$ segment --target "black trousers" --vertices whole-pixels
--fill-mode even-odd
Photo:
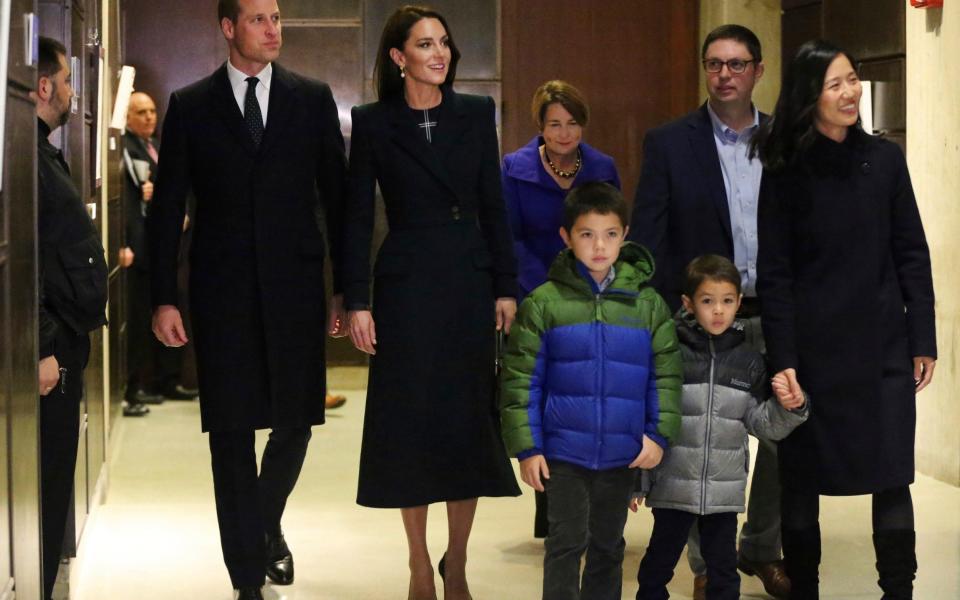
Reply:
[[[90,346],[88,335],[76,336],[61,324],[56,340],[55,356],[61,369],[61,379],[57,386],[46,396],[40,397],[40,455],[42,566],[44,598],[50,600],[62,551],[74,480],[79,438],[79,418],[80,404],[83,394],[83,371],[88,361]]]
[[[639,589],[636,596],[637,600],[666,600],[670,597],[666,587],[673,576],[675,567],[686,544],[690,529],[694,522],[698,523],[700,538],[700,546],[707,570],[707,582],[706,599],[711,600],[739,600],[740,579],[736,570],[737,556],[736,544],[737,530],[737,513],[723,513],[700,515],[677,510],[654,508],[653,513],[655,521],[651,539],[638,571]]]
[[[560,461],[549,461],[550,478],[544,482],[548,500],[549,533],[545,542],[543,600],[620,600],[622,588],[622,566],[625,544],[623,534],[631,494],[634,487],[636,471],[625,467],[600,471],[595,471]],[[582,576],[580,572],[581,556],[587,554]]]
[[[150,275],[149,271],[134,267],[126,270],[128,292],[127,297],[127,368],[128,372],[127,389],[128,398],[140,388],[148,392],[164,392],[179,383],[183,348],[166,347],[158,341],[152,330],[152,304],[150,294]]]
[[[276,430],[271,432],[262,459],[258,475],[255,447],[255,431],[225,432],[210,432],[209,436],[217,513],[223,556],[234,588],[262,586],[264,582],[266,559],[265,534],[278,535],[281,529],[280,522],[288,497],[295,485],[302,467],[311,433],[310,427]]]

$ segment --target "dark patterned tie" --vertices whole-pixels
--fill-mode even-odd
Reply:
[[[248,84],[245,99],[244,120],[254,143],[255,147],[259,147],[264,131],[263,120],[261,110],[256,94],[256,87],[259,82],[258,77],[248,77],[246,80]]]

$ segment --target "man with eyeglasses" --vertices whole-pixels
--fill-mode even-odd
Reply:
[[[635,199],[629,238],[646,246],[655,256],[656,269],[652,282],[674,311],[679,308],[685,266],[693,259],[704,254],[717,254],[732,260],[741,272],[744,297],[738,317],[743,322],[747,342],[762,353],[765,349],[760,323],[760,307],[756,296],[757,210],[762,168],[760,161],[749,157],[749,141],[767,116],[759,112],[752,103],[752,91],[764,72],[760,42],[754,33],[743,26],[730,24],[715,28],[705,39],[701,54],[709,100],[687,116],[647,132],[644,144],[644,161]],[[752,482],[747,517],[739,538],[738,568],[746,574],[760,577],[767,592],[776,598],[786,598],[790,587],[781,561],[779,487],[775,444],[761,440]],[[688,559],[695,576],[694,600],[706,598],[709,580],[699,547],[699,535],[694,527],[688,545]]]

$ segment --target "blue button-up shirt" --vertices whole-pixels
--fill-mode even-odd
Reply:
[[[750,140],[759,127],[759,112],[753,108],[754,120],[752,125],[738,133],[723,123],[713,110],[708,102],[707,107],[712,124],[723,177],[730,216],[734,250],[734,262],[741,274],[744,296],[756,296],[756,267],[758,243],[757,236],[757,216],[759,191],[763,167],[759,159],[749,159]]]

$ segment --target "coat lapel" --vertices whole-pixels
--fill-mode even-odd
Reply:
[[[282,139],[282,133],[293,112],[291,108],[293,103],[293,91],[297,84],[296,80],[288,71],[277,64],[273,62],[273,71],[270,90],[270,97],[267,116],[267,125],[259,148],[260,152],[266,152],[277,140]]]
[[[711,121],[705,103],[694,117],[689,120],[688,124],[690,128],[689,139],[694,153],[700,166],[703,179],[709,191],[720,218],[721,223],[728,237],[732,240],[732,232],[729,207],[718,154]]]
[[[251,155],[255,155],[257,152],[250,134],[244,123],[243,116],[233,94],[227,73],[226,62],[211,77],[210,93],[215,103],[216,112],[223,121],[229,131],[236,137],[239,144]]]
[[[390,101],[390,118],[393,142],[415,159],[433,176],[452,192],[456,195],[456,190],[449,178],[448,171],[441,158],[440,149],[429,143],[414,121],[408,113],[408,108],[402,94]],[[449,142],[443,141],[447,139],[445,134],[440,133],[449,125],[443,121],[447,109],[441,106],[441,110],[437,136],[434,145],[443,143],[449,148]],[[447,104],[449,98],[445,92],[443,104]]]

